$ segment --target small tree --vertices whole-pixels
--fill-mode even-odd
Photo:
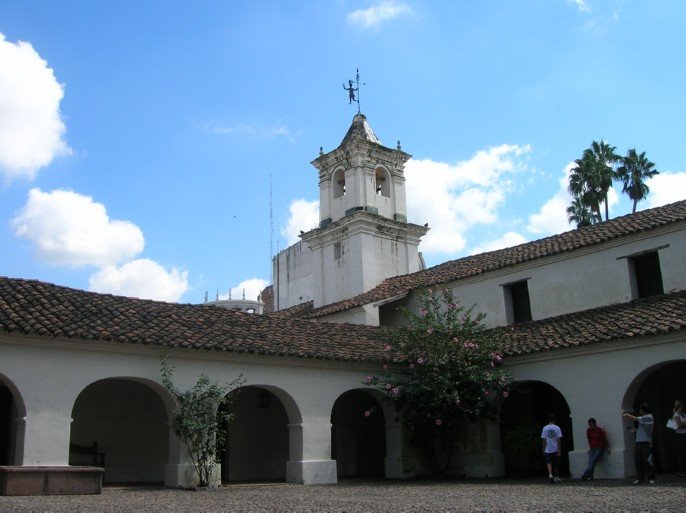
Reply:
[[[177,399],[177,405],[173,413],[172,427],[174,432],[185,444],[199,479],[198,487],[212,487],[211,477],[217,462],[218,449],[224,446],[226,439],[226,432],[224,428],[235,416],[228,409],[231,398],[229,392],[243,384],[244,380],[241,376],[226,384],[211,381],[207,375],[201,374],[193,387],[184,391],[178,389],[173,381],[173,368],[168,363],[165,355],[161,355],[162,384]]]
[[[437,293],[429,289],[417,295],[418,314],[402,309],[409,322],[409,326],[397,330],[384,347],[389,361],[381,374],[365,378],[364,383],[381,391],[393,402],[402,423],[411,431],[413,442],[425,451],[438,474],[444,474],[450,466],[455,436],[465,422],[493,416],[492,394],[501,393],[507,397],[507,386],[512,378],[500,368],[502,360],[500,331],[486,330],[482,322],[485,315],[472,313],[473,308],[465,309],[447,288]],[[439,453],[445,453],[444,459]]]

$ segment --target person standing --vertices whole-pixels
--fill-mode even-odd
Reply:
[[[655,471],[652,458],[652,437],[654,424],[654,420],[649,406],[645,403],[639,404],[639,415],[637,416],[627,412],[623,412],[623,416],[637,423],[635,438],[635,448],[634,461],[636,469],[636,479],[633,484],[640,484],[645,481],[646,473],[650,484],[655,484]]]
[[[602,457],[605,452],[609,452],[609,445],[605,429],[600,426],[598,426],[595,418],[589,418],[587,431],[586,433],[589,446],[589,456],[588,465],[581,477],[581,479],[590,480],[594,480],[594,470],[597,463]]]
[[[559,460],[561,453],[561,440],[563,435],[560,428],[555,424],[556,416],[553,412],[548,415],[549,423],[543,428],[541,436],[543,443],[543,450],[548,471],[548,482],[552,484],[561,480],[558,475],[559,467]]]
[[[686,409],[683,401],[677,400],[674,406],[672,419],[673,419],[676,426],[675,429],[676,456],[676,468],[678,477],[686,477]]]

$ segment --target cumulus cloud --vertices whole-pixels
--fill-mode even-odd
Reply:
[[[252,300],[256,300],[258,295],[270,283],[266,280],[258,278],[252,278],[243,281],[236,286],[231,288],[229,293],[218,295],[221,300],[232,298],[235,299],[242,299],[245,292],[245,299]]]
[[[359,9],[352,12],[347,15],[347,19],[348,23],[365,29],[376,29],[384,22],[399,17],[399,16],[412,14],[412,11],[406,3],[393,0],[383,0],[366,9]]]
[[[539,211],[529,216],[529,221],[526,229],[531,233],[542,235],[549,235],[556,234],[576,228],[574,224],[570,224],[568,220],[566,211],[567,207],[571,205],[573,198],[568,191],[569,176],[572,170],[575,166],[575,162],[570,162],[563,169],[559,182],[559,188],[555,195],[542,205]],[[619,194],[615,188],[611,187],[608,192],[608,203],[611,219],[613,212],[613,207],[619,203]],[[604,218],[604,204],[601,203],[600,207]]]
[[[90,197],[66,190],[54,190],[46,193],[35,187],[29,191],[28,200],[17,216],[9,222],[16,236],[28,240],[34,247],[39,259],[51,265],[78,267],[90,265],[99,267],[118,263],[130,259],[141,252],[145,245],[143,234],[139,227],[128,221],[114,220],[110,219],[104,205],[96,202]]]
[[[66,128],[60,114],[60,103],[64,95],[63,86],[58,83],[53,71],[34,49],[30,43],[25,42],[11,43],[0,32],[0,173],[7,183],[18,178],[33,179],[38,170],[50,164],[56,156],[69,155],[71,151],[64,139]]]
[[[506,233],[500,238],[486,242],[472,249],[471,254],[476,254],[514,246],[527,242],[527,239],[519,233],[510,231]]]
[[[421,245],[422,252],[455,253],[465,248],[465,232],[474,226],[495,223],[498,219],[498,210],[513,185],[513,176],[527,169],[526,160],[531,151],[530,146],[502,145],[477,152],[471,159],[453,164],[433,161],[429,159],[408,161],[405,169],[407,202],[407,208],[414,222],[421,224],[428,222],[431,229],[423,239]]]
[[[673,173],[663,172],[650,179],[647,183],[650,190],[648,197],[648,208],[651,208],[682,200],[686,198],[686,172],[677,172]],[[638,203],[638,209],[643,204]]]
[[[282,228],[281,233],[287,240],[289,246],[295,243],[299,240],[299,235],[300,231],[308,231],[318,226],[319,220],[319,200],[309,201],[303,199],[299,199],[292,202],[289,209],[290,214],[285,226]]]
[[[89,280],[89,290],[96,292],[109,293],[144,299],[151,299],[172,302],[178,302],[181,297],[188,289],[188,271],[180,271],[173,267],[168,270],[159,264],[149,259],[137,259],[119,266],[107,265],[92,275]]]

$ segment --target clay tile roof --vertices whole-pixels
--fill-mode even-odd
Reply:
[[[100,341],[170,347],[328,360],[378,362],[383,361],[383,346],[392,328],[282,319],[199,305],[183,305],[86,292],[37,281],[0,277],[0,335],[11,333],[88,341]],[[664,334],[686,329],[686,290],[673,293],[501,328],[505,333],[505,355],[512,356]]]
[[[188,348],[289,357],[350,361],[382,361],[383,334],[389,329],[367,326],[326,323],[305,320],[295,321],[245,313],[209,306],[168,303],[87,292],[33,280],[15,279],[0,277],[0,337],[4,333],[15,333],[48,337]]]
[[[686,220],[686,200],[638,212],[593,225],[511,247],[452,260],[427,269],[410,274],[389,278],[374,288],[358,296],[312,309],[309,313],[298,311],[301,318],[315,318],[325,316],[406,293],[414,289],[446,283],[490,272],[541,258],[547,257],[603,243],[618,238]]]
[[[506,355],[512,356],[565,348],[580,347],[605,342],[640,338],[655,335],[661,335],[686,329],[686,291],[682,291],[573,313],[542,320],[522,323],[504,329],[506,340],[504,351]]]

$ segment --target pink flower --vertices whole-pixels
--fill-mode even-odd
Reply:
[[[428,310],[426,308],[422,307],[419,311],[422,316],[426,315],[428,312]]]
[[[371,382],[372,381],[372,377],[370,376],[366,376],[363,380],[364,383],[367,384]]]
[[[427,332],[428,334],[432,334],[434,332],[434,328],[430,326],[430,327],[427,328]]]
[[[385,385],[385,389],[388,390],[389,390],[393,387],[392,386],[390,383],[386,383]]]
[[[401,390],[397,387],[393,387],[391,391],[394,395],[398,395],[400,391]]]
[[[447,306],[448,311],[451,311],[455,309],[456,307],[457,306],[453,303],[449,303]]]
[[[371,411],[370,410],[366,410],[364,413],[365,418],[366,417],[370,417],[371,413]]]
[[[509,396],[509,392],[505,390],[505,391],[502,392],[502,396],[505,398],[507,398]]]
[[[456,399],[455,402],[455,404],[459,406],[460,404],[460,399]]]
[[[389,351],[391,350],[391,346],[387,344],[383,347],[384,352],[385,351]]]
[[[425,361],[422,357],[419,357],[417,360],[417,364],[422,365],[426,362]]]
[[[442,420],[437,418],[435,422],[436,426],[441,426],[442,424]]]
[[[410,363],[409,366],[410,369],[413,369],[415,367],[414,363]]]

